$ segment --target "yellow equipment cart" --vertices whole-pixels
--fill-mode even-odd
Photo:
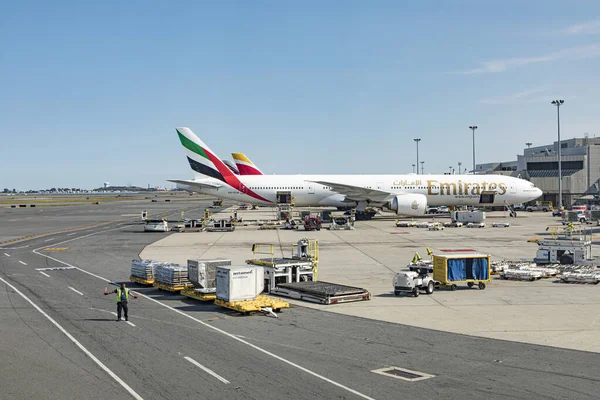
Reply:
[[[490,256],[476,253],[464,253],[460,254],[452,253],[454,254],[437,255],[433,255],[433,278],[437,286],[446,286],[453,290],[457,290],[457,284],[465,283],[470,288],[477,284],[479,289],[483,290],[486,286],[485,283],[490,281]]]

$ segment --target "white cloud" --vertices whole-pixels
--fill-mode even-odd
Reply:
[[[542,88],[535,88],[504,96],[493,97],[487,98],[480,100],[481,103],[486,104],[511,104],[528,98],[532,95],[540,93],[545,90]]]
[[[527,65],[554,61],[566,58],[577,59],[585,59],[600,56],[600,44],[592,44],[590,45],[580,46],[562,50],[540,56],[511,58],[487,61],[482,63],[480,67],[458,72],[455,73],[465,75],[503,72],[509,69]]]
[[[600,20],[596,20],[594,21],[572,25],[561,30],[560,33],[567,34],[575,35],[596,34],[600,34]]]
[[[576,96],[561,96],[555,93],[548,92],[543,88],[533,88],[535,89],[530,89],[504,96],[491,97],[482,99],[479,101],[483,104],[496,105],[521,104],[544,103],[549,103],[555,99],[573,100]],[[547,92],[547,94],[543,93]]]

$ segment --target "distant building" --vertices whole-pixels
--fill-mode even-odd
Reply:
[[[518,167],[517,161],[510,161],[506,162],[495,162],[483,164],[476,164],[476,174],[488,174],[513,175],[513,171],[517,171]]]
[[[585,195],[600,195],[600,138],[592,138],[584,137],[561,140],[561,167],[563,202],[565,206],[571,205],[576,199]],[[490,174],[500,174],[516,176],[529,180],[542,190],[544,194],[540,200],[552,201],[554,205],[558,203],[558,142],[556,141],[550,144],[523,149],[523,155],[517,155],[517,160],[508,162],[479,164],[476,167],[477,173]]]

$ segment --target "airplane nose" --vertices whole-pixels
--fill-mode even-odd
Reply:
[[[542,196],[543,192],[541,189],[537,188],[536,189],[536,199]]]

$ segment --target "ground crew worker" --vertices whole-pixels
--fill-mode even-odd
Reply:
[[[125,283],[121,283],[121,286],[114,290],[107,293],[106,288],[104,294],[105,295],[116,293],[117,297],[117,321],[121,321],[121,314],[123,309],[125,320],[128,321],[128,307],[129,293],[129,289],[127,288]],[[137,299],[140,296],[134,295],[132,296]]]

